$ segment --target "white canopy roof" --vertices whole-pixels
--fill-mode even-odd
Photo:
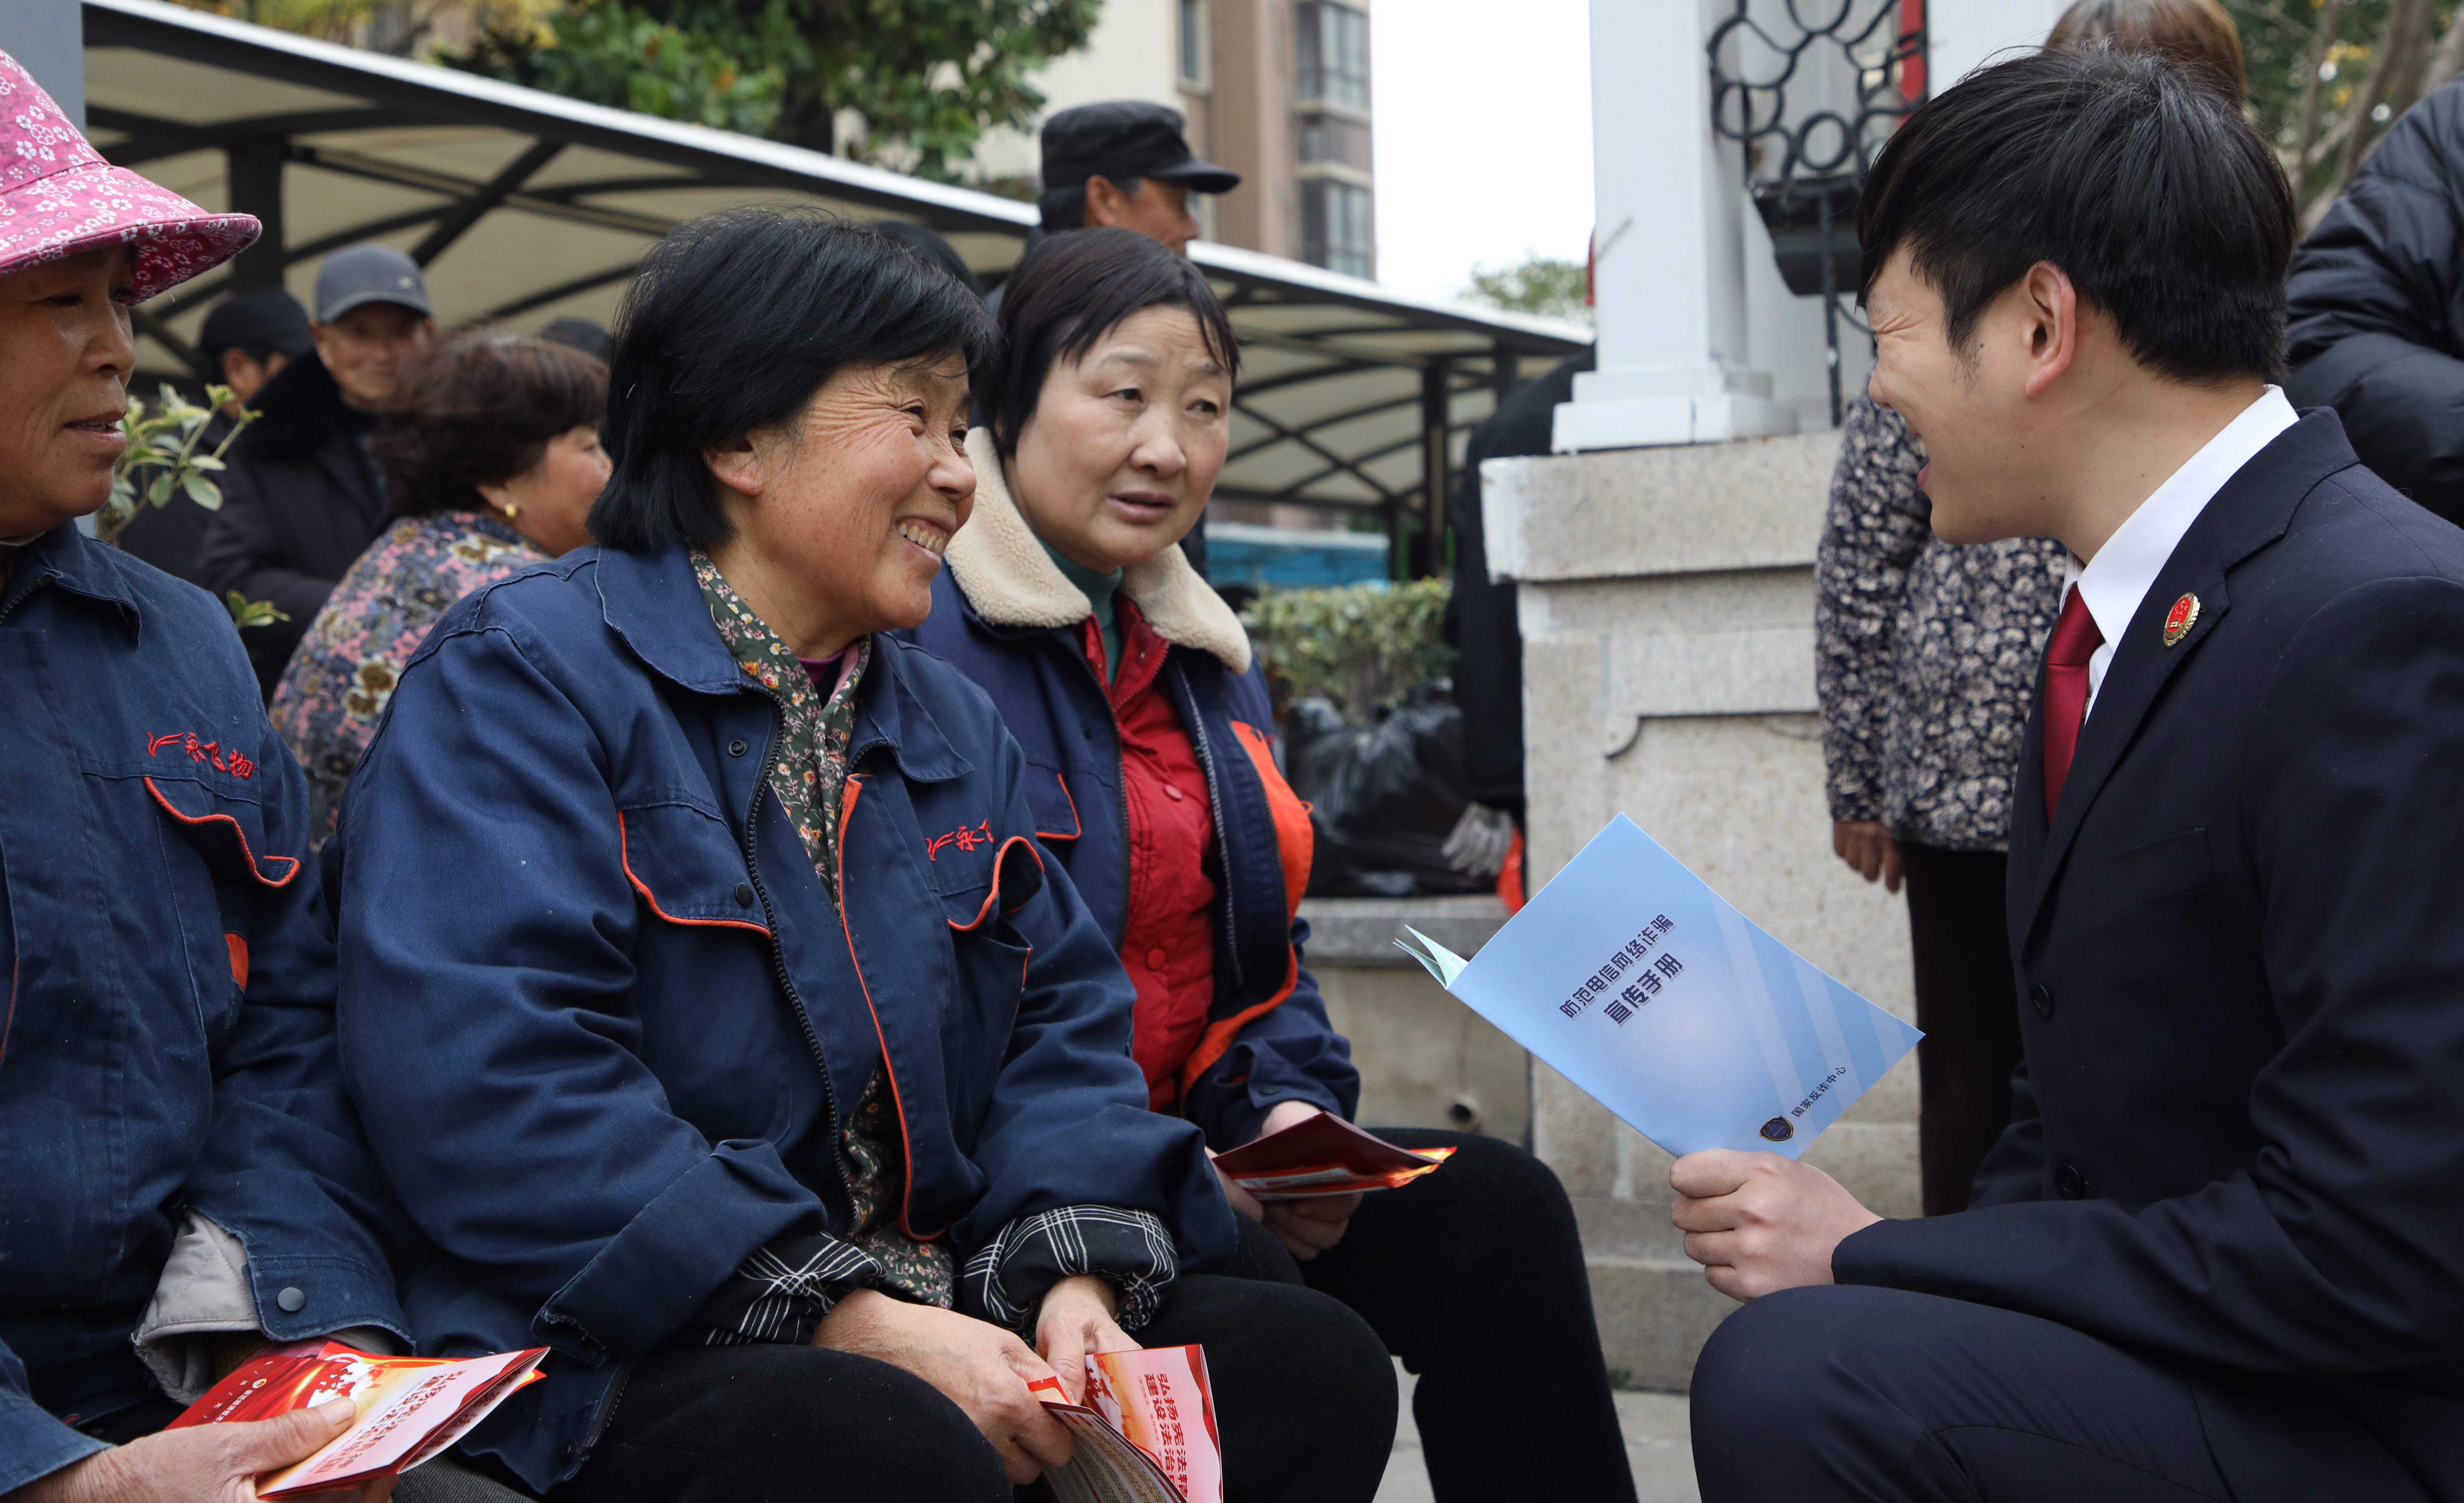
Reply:
[[[320,256],[370,238],[403,248],[423,264],[441,323],[497,317],[530,327],[565,315],[609,322],[633,267],[653,239],[692,216],[748,202],[806,203],[857,218],[905,217],[938,230],[989,282],[1012,267],[1036,215],[1031,205],[897,174],[785,144],[598,106],[432,66],[337,46],[149,0],[84,0],[89,130],[105,154],[211,209],[253,212],[269,224],[266,240],[235,264],[140,308],[142,364],[150,371],[185,374],[205,310],[231,287],[281,279],[305,303]],[[1468,428],[1489,412],[1498,387],[1536,374],[1591,341],[1578,325],[1397,297],[1375,284],[1256,253],[1202,242],[1191,249],[1224,298],[1243,344],[1244,371],[1221,497],[1383,509],[1392,517],[1427,508],[1426,453],[1443,433],[1440,495]]]

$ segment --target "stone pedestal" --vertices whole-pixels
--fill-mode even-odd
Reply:
[[[1336,1029],[1351,1041],[1353,1060],[1363,1075],[1358,1119],[1363,1125],[1421,1127],[1483,1133],[1526,1144],[1529,1130],[1530,1077],[1529,1056],[1517,1044],[1441,988],[1422,967],[1392,943],[1408,924],[1460,954],[1475,954],[1507,917],[1502,902],[1490,895],[1397,899],[1314,898],[1303,903],[1302,916],[1312,927],[1306,957]]]
[[[1914,1016],[1906,918],[1899,899],[1853,874],[1832,852],[1815,690],[1812,567],[1838,437],[1837,432],[1486,463],[1483,475],[1491,569],[1517,582],[1525,657],[1529,880],[1544,884],[1615,814],[1623,811],[1749,917],[1837,979],[1905,1018]],[[1532,1142],[1577,1199],[1608,1359],[1639,1387],[1683,1389],[1702,1341],[1731,1306],[1705,1285],[1666,1221],[1668,1157],[1544,1065],[1533,1067]],[[1882,1215],[1918,1213],[1914,1056],[1908,1057],[1805,1153]]]

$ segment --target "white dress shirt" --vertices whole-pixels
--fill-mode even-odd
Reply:
[[[2282,431],[2298,423],[2298,415],[2278,387],[2272,386],[2179,468],[2126,518],[2084,568],[2073,557],[2066,576],[2064,604],[2070,589],[2078,589],[2103,640],[2089,659],[2087,713],[2091,713],[2118,646],[2159,574],[2193,523],[2222,485]]]

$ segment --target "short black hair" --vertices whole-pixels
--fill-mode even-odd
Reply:
[[[972,368],[990,360],[997,337],[981,301],[945,273],[880,231],[813,211],[744,208],[707,215],[672,230],[646,257],[623,301],[611,358],[606,432],[615,467],[611,481],[590,513],[589,530],[604,546],[647,553],[681,543],[705,547],[729,536],[730,526],[714,495],[704,453],[795,415],[840,367],[960,355]]]
[[[2040,261],[2060,267],[2085,300],[2111,317],[2124,348],[2144,365],[2183,384],[2209,385],[2241,377],[2280,378],[2284,369],[2286,269],[2299,228],[2295,200],[2277,159],[2232,101],[2197,73],[2145,53],[2098,45],[2028,55],[1972,74],[1910,115],[1879,155],[1861,194],[1858,226],[1866,295],[1882,265],[1904,245],[1913,271],[1943,297],[1948,343],[1964,348],[1985,308]]]
[[[946,237],[926,226],[910,221],[893,219],[873,220],[875,228],[952,276],[979,298],[983,297],[985,290],[979,276]]]
[[[1019,437],[1035,411],[1048,370],[1056,359],[1079,360],[1117,325],[1145,308],[1161,305],[1188,308],[1197,320],[1204,346],[1230,378],[1238,378],[1239,346],[1229,320],[1201,271],[1154,238],[1125,228],[1106,227],[1053,234],[1032,247],[1005,283],[1000,314],[1001,355],[978,372],[974,395],[1003,457],[1014,453]]]
[[[369,450],[383,470],[392,512],[397,516],[425,516],[451,509],[480,510],[486,505],[476,487],[509,480],[538,466],[550,440],[574,429],[600,425],[606,400],[606,366],[587,353],[541,337],[482,327],[460,330],[410,364],[381,409]]]

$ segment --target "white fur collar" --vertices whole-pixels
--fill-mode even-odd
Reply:
[[[1000,627],[1072,627],[1091,614],[1091,602],[1053,563],[1014,502],[989,430],[972,429],[967,447],[978,478],[972,516],[948,545],[944,560],[957,586],[981,617]],[[1252,658],[1249,639],[1230,607],[1196,573],[1176,542],[1151,561],[1126,570],[1121,587],[1159,636],[1172,643],[1213,653],[1237,674],[1248,671]]]

